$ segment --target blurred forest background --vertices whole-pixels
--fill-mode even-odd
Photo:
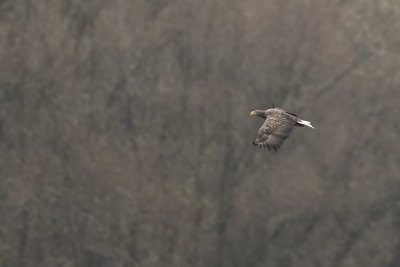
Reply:
[[[58,266],[225,267],[254,266],[339,267],[400,266],[400,89],[400,2],[396,0],[204,0],[194,1],[172,0],[122,0],[66,1],[0,0],[0,267]],[[255,148],[252,144],[262,120],[248,115],[251,110],[269,108],[274,103],[313,123],[317,129],[295,129],[278,154]]]

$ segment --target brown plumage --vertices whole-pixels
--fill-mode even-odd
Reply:
[[[256,115],[266,120],[259,130],[258,135],[256,139],[252,144],[271,150],[277,151],[280,147],[286,138],[288,138],[294,126],[298,126],[301,127],[306,126],[314,128],[309,121],[302,120],[298,118],[296,114],[288,112],[282,109],[278,108],[271,108],[273,109],[261,110],[256,110],[251,112],[250,115]]]

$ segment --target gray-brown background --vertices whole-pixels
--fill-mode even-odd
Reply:
[[[48,0],[0,0],[0,267],[57,266],[99,267],[104,266],[151,266],[214,267],[253,266],[339,267],[400,266],[400,121],[400,2],[396,0],[198,0],[131,0],[64,1]],[[277,154],[255,148],[251,144],[262,121],[248,115],[252,109],[270,108],[274,103],[311,121],[317,129],[296,129]]]

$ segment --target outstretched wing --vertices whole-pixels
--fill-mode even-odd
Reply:
[[[259,147],[268,148],[268,150],[274,149],[276,151],[278,150],[286,138],[288,138],[292,130],[295,123],[292,119],[285,117],[280,117],[268,116],[264,123],[259,130],[258,135],[256,139],[253,143],[254,145],[258,145]]]

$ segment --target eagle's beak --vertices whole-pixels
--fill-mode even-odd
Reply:
[[[257,112],[254,111],[250,112],[250,115],[256,115],[256,113]]]

